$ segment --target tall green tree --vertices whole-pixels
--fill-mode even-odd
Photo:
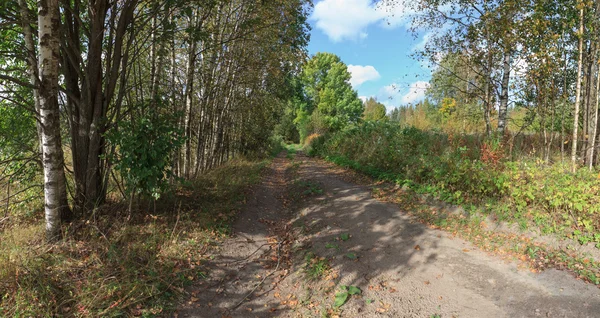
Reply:
[[[364,109],[362,101],[358,97],[357,92],[353,90],[349,82],[351,76],[345,63],[335,54],[320,52],[313,56],[304,66],[301,78],[308,103],[300,107],[296,121],[300,128],[300,135],[303,140],[309,133],[321,133],[340,130],[348,125],[359,121]]]
[[[369,121],[376,121],[386,119],[386,109],[384,104],[378,102],[374,97],[369,97],[364,103],[364,112],[363,116],[364,120]]]

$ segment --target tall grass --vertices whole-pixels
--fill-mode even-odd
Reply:
[[[22,225],[6,228],[0,235],[0,317],[91,317],[150,316],[162,313],[172,307],[174,302],[185,286],[205,275],[203,254],[215,240],[219,240],[228,233],[230,224],[244,200],[245,190],[260,179],[260,173],[266,162],[253,162],[237,160],[209,172],[197,180],[177,190],[175,195],[158,203],[156,210],[138,210],[128,220],[125,205],[118,203],[109,204],[98,210],[90,220],[73,224],[65,229],[64,240],[57,245],[46,245],[43,240],[43,225]]]

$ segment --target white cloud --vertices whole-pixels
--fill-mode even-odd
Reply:
[[[375,10],[379,13],[382,18],[382,22],[381,25],[388,28],[395,28],[401,26],[405,26],[408,28],[410,25],[408,17],[415,12],[407,6],[406,3],[409,0],[401,0],[399,1],[385,1],[381,2],[376,6]]]
[[[403,2],[405,1],[399,1],[394,4],[373,4],[371,0],[322,0],[315,5],[313,13],[310,19],[316,21],[315,26],[322,31],[334,42],[339,42],[343,40],[352,40],[363,39],[367,37],[366,28],[370,25],[378,23],[383,27],[394,28],[406,23],[409,12]]]
[[[366,96],[358,96],[359,99],[364,103],[367,101],[368,97]]]
[[[425,49],[428,42],[432,39],[435,34],[433,31],[428,31],[422,36],[420,41],[414,45],[413,46],[411,49],[411,51],[415,52],[417,51],[421,51]]]
[[[388,112],[393,109],[399,106],[418,102],[424,99],[427,88],[431,85],[425,81],[412,82],[407,88],[406,84],[393,83],[381,88],[377,96],[378,100],[386,106]],[[408,87],[408,92],[406,91]]]
[[[350,83],[355,89],[365,82],[379,79],[381,77],[377,70],[373,66],[367,65],[368,66],[354,65],[348,65],[348,70],[352,76],[350,80]]]
[[[392,84],[382,87],[379,92],[377,96],[378,101],[385,105],[388,112],[400,105],[400,100],[402,96],[399,91],[399,85],[393,82]]]
[[[415,82],[410,85],[409,92],[403,96],[401,100],[403,104],[408,104],[420,101],[424,99],[426,91],[430,86],[431,85],[427,82],[423,81],[419,81]]]
[[[386,113],[389,113],[394,109],[398,107],[397,105],[394,105],[388,100],[380,102],[385,106],[386,110]]]

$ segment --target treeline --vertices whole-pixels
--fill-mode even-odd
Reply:
[[[598,145],[598,94],[600,3],[596,1],[568,0],[564,1],[546,0],[515,1],[511,0],[438,1],[420,0],[406,4],[415,11],[412,22],[415,31],[426,33],[427,42],[416,56],[429,64],[434,71],[428,92],[429,105],[425,104],[407,114],[421,125],[434,125],[447,131],[468,133],[483,132],[489,137],[494,133],[503,136],[529,132],[539,133],[543,139],[544,147],[541,155],[547,163],[551,160],[551,145],[561,143],[563,152],[571,151],[572,169],[584,164],[590,167],[598,163],[597,149]],[[438,113],[427,118],[426,113],[433,114],[432,108]]]
[[[175,178],[192,179],[236,156],[264,153],[267,149],[272,132],[294,88],[292,80],[305,58],[308,38],[307,14],[311,2],[303,0],[262,1],[230,0],[198,1],[78,0],[8,0],[0,4],[0,151],[0,183],[6,194],[2,202],[7,212],[14,203],[24,204],[44,191],[47,235],[51,239],[58,238],[61,222],[89,216],[94,209],[105,202],[109,192],[120,192],[132,202],[135,196],[158,198]]]

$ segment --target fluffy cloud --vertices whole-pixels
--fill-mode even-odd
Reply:
[[[382,87],[377,95],[378,101],[385,105],[388,112],[395,108],[397,108],[400,104],[401,95],[399,91],[399,86],[395,83]]]
[[[313,13],[310,19],[316,21],[315,26],[325,33],[332,41],[337,42],[344,40],[353,40],[362,39],[367,37],[366,28],[370,25],[375,24],[379,24],[384,27],[393,28],[397,27],[406,23],[409,12],[404,4],[404,1],[399,1],[394,4],[373,4],[371,0],[322,0],[315,5]]]
[[[350,83],[355,89],[365,82],[379,79],[381,77],[377,70],[373,66],[367,65],[368,66],[354,65],[348,65],[348,70],[352,76],[350,80]]]
[[[382,87],[377,95],[378,100],[385,105],[388,111],[403,105],[416,103],[424,99],[426,90],[430,85],[427,81],[418,81],[408,85],[408,92],[406,92],[407,86],[395,83]]]
[[[423,81],[418,81],[416,82],[415,82],[410,85],[409,92],[403,96],[401,100],[403,104],[408,104],[416,102],[418,102],[424,99],[426,90],[430,87],[430,83]]]

